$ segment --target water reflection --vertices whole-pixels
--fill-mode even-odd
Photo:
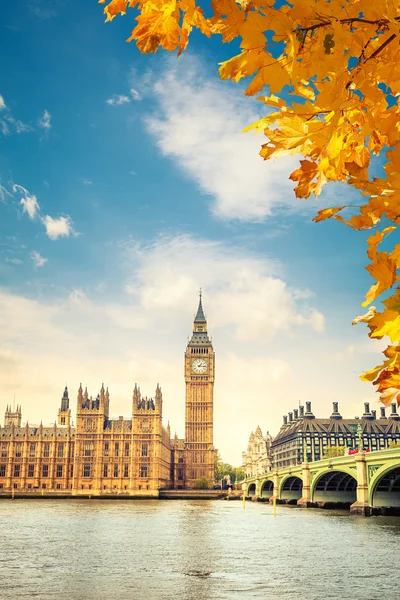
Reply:
[[[0,508],[0,598],[6,600],[35,597],[45,600],[151,600],[155,599],[222,600],[229,598],[270,598],[278,600],[362,599],[371,600],[397,600],[400,576],[392,566],[391,557],[397,556],[400,519],[387,517],[354,518],[343,512],[308,510],[279,506],[276,519],[269,505],[248,502],[244,511],[240,502],[163,501],[15,501],[1,500]]]

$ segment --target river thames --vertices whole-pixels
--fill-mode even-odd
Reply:
[[[284,600],[350,599],[355,600],[394,600],[399,598],[400,578],[398,563],[400,536],[400,518],[374,517],[368,519],[351,517],[345,512],[278,506],[275,518],[269,505],[247,502],[245,510],[240,501],[173,501],[1,500],[0,506],[0,600],[35,598],[46,600],[149,600],[158,599],[211,600],[265,598]]]

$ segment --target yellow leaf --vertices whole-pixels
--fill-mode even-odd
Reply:
[[[362,303],[362,306],[366,306],[381,293],[392,286],[394,284],[396,276],[396,264],[385,251],[380,253],[377,253],[375,261],[366,267],[371,276],[377,279],[377,283],[373,285],[367,293],[365,302]]]
[[[313,221],[318,222],[325,220],[331,217],[337,213],[347,207],[345,206],[340,206],[342,207],[337,207],[324,209],[319,211],[318,212],[317,216],[313,218]]]
[[[378,231],[373,235],[368,238],[367,243],[369,247],[367,251],[368,257],[372,260],[376,260],[376,249],[378,245],[384,238],[388,234],[396,229],[396,226],[386,227],[383,231]]]

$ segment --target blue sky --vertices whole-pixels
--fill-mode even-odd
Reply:
[[[344,415],[360,414],[363,400],[376,401],[371,387],[358,381],[358,372],[376,365],[380,343],[369,341],[363,325],[353,329],[350,325],[371,282],[366,271],[365,236],[335,222],[311,223],[317,208],[354,201],[344,186],[331,185],[318,201],[295,200],[288,174],[297,166],[296,158],[266,164],[257,156],[263,137],[240,132],[261,114],[257,100],[241,97],[242,88],[218,80],[217,63],[233,54],[233,49],[194,35],[186,56],[141,56],[134,45],[124,43],[135,23],[129,14],[105,25],[101,5],[73,0],[31,0],[9,4],[1,22],[0,153],[0,281],[1,287],[0,408],[16,398],[30,422],[54,420],[65,381],[74,400],[80,381],[96,394],[103,380],[110,385],[112,414],[129,414],[132,388],[137,380],[146,394],[153,394],[157,381],[163,386],[165,419],[182,435],[184,412],[183,356],[200,285],[204,290],[204,300],[217,356],[215,443],[225,459],[238,463],[250,433],[257,425],[276,433],[283,413],[311,398],[319,416],[330,414],[332,401],[339,400]]]

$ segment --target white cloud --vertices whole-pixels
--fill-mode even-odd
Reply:
[[[106,103],[111,106],[117,106],[129,103],[131,101],[129,97],[124,95],[114,95],[113,97],[106,100]]]
[[[7,262],[9,262],[13,264],[18,265],[22,264],[23,261],[21,259],[13,258],[12,259],[6,258]]]
[[[145,248],[133,244],[129,251],[133,261],[137,261],[139,265],[131,281],[127,283],[126,292],[139,296],[142,307],[147,311],[158,310],[162,314],[171,310],[180,312],[190,308],[194,290],[201,286],[206,290],[212,318],[221,327],[230,328],[236,339],[264,341],[273,338],[280,332],[288,332],[299,326],[310,326],[318,332],[323,331],[324,317],[316,309],[301,305],[302,296],[309,296],[310,292],[291,290],[278,274],[282,270],[276,262],[253,254],[241,248],[224,243],[200,239],[183,235],[172,238],[161,238],[152,246]]]
[[[6,136],[11,134],[10,129],[8,125],[5,121],[2,121],[0,122],[1,126],[1,130],[3,135]]]
[[[13,188],[14,193],[21,193],[24,197],[19,201],[23,208],[23,212],[28,214],[29,218],[33,220],[36,216],[40,209],[37,199],[35,195],[30,194],[30,192],[22,186],[15,184]]]
[[[45,129],[43,130],[48,131],[51,127],[51,116],[48,110],[46,109],[45,108],[43,115],[39,118],[37,123],[39,127]]]
[[[147,119],[147,127],[163,154],[175,160],[188,176],[196,181],[201,191],[212,196],[214,214],[225,219],[260,220],[271,214],[272,210],[282,206],[301,206],[301,202],[293,197],[293,183],[287,178],[298,163],[293,157],[264,162],[259,155],[260,146],[266,141],[264,136],[241,132],[243,128],[257,120],[262,106],[253,99],[242,97],[240,87],[233,88],[229,83],[213,80],[199,61],[187,56],[173,62],[167,60],[162,78],[153,85],[153,93],[157,101],[157,109]]]
[[[81,179],[81,183],[84,185],[92,185],[93,182],[91,180],[84,178],[85,179]]]
[[[33,261],[36,268],[40,268],[44,266],[48,260],[48,259],[41,256],[37,251],[33,251],[30,255],[30,257]]]
[[[133,100],[138,101],[142,100],[142,97],[138,90],[134,89],[136,88],[131,88],[130,90],[130,94]]]
[[[4,99],[2,95],[0,95],[0,110],[4,110],[6,107],[6,105]]]
[[[110,98],[106,100],[106,104],[113,106],[117,106],[130,103],[132,100],[137,101],[142,101],[142,96],[138,90],[132,87],[129,91],[129,96],[125,95],[119,95],[115,94]]]
[[[8,191],[6,187],[2,185],[1,180],[0,178],[0,201],[2,202],[6,202],[9,197],[12,197],[12,194]]]
[[[69,237],[73,232],[72,219],[68,216],[64,216],[57,218],[53,218],[47,215],[42,218],[42,222],[45,226],[47,235],[51,240],[55,240],[61,237]]]

